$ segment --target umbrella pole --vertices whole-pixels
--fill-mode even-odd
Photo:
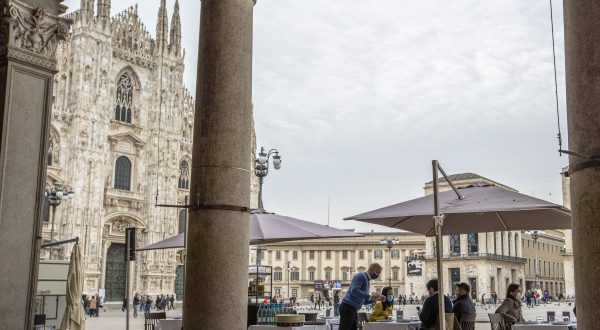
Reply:
[[[434,204],[434,225],[436,236],[436,251],[438,282],[438,313],[439,329],[444,330],[446,329],[445,322],[445,307],[443,291],[444,284],[443,275],[442,260],[443,246],[442,248],[443,241],[442,237],[443,217],[440,215],[438,193],[439,195],[438,180],[438,173],[439,163],[436,159],[432,161],[433,171]]]

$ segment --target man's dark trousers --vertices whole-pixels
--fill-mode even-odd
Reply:
[[[340,319],[339,330],[357,330],[357,309],[351,305],[344,302],[339,306]]]

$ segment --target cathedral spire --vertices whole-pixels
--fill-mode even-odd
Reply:
[[[157,35],[156,40],[157,38],[157,44],[159,48],[164,50],[168,45],[168,17],[166,7],[166,0],[161,0],[161,4],[159,9],[157,26],[156,31]]]
[[[112,0],[98,0],[97,7],[97,15],[99,19],[109,20],[110,19],[111,1]]]
[[[171,22],[170,41],[170,46],[172,51],[177,55],[179,55],[181,51],[181,23],[179,9],[179,2],[180,1],[176,0],[175,4],[174,11]]]
[[[93,9],[94,4],[94,0],[81,0],[80,5],[80,11],[82,15],[82,17],[84,17],[86,21],[90,20],[93,16],[94,12],[94,7]]]

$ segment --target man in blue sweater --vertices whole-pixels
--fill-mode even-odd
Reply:
[[[380,301],[385,301],[386,297],[378,294],[370,295],[369,282],[378,278],[383,268],[377,263],[371,264],[366,272],[361,272],[354,275],[349,288],[343,299],[339,309],[340,317],[339,330],[357,330],[357,312],[366,304],[372,304],[379,300]]]

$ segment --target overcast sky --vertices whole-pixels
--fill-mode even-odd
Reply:
[[[558,155],[549,0],[458,1],[338,0],[259,0],[254,10],[254,66],[253,97],[258,145],[280,150],[283,159],[282,170],[270,173],[265,182],[264,205],[270,211],[322,223],[327,223],[329,195],[331,226],[381,231],[382,227],[340,220],[345,217],[391,204],[422,196],[424,183],[431,180],[431,159],[439,159],[447,173],[473,172],[513,187],[524,193],[562,204],[560,172],[569,159]],[[193,92],[195,84],[200,6],[199,0],[181,0],[183,41],[187,52],[185,82]],[[562,2],[554,0],[560,108],[566,149],[566,128]],[[138,1],[140,16],[154,35],[159,0]],[[113,15],[137,1],[113,0]],[[66,0],[73,10],[79,7],[79,0]],[[170,18],[174,0],[167,0]]]

